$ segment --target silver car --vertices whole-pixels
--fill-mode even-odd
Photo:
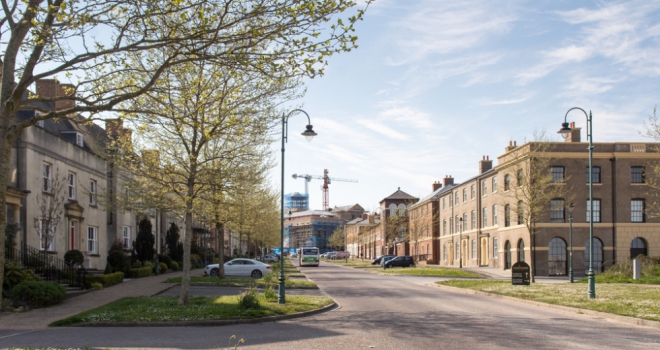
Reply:
[[[236,258],[224,264],[225,275],[228,276],[245,277],[260,278],[272,272],[270,265],[252,259]],[[207,276],[217,277],[219,273],[219,264],[210,264],[204,268],[204,275]]]

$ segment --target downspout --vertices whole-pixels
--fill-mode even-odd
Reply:
[[[476,184],[477,190],[477,211],[476,209],[477,215],[476,235],[477,247],[477,267],[481,266],[480,255],[480,245],[479,238],[482,232],[483,219],[481,218],[482,212],[482,199],[483,193],[481,193],[483,188],[481,182],[483,177],[479,177]]]
[[[451,231],[452,243],[452,248],[454,251],[454,259],[451,260],[456,260],[455,257],[458,256],[460,262],[461,257],[459,253],[460,252],[455,249],[456,248],[454,240],[455,230],[457,223],[454,223],[454,228],[450,227]],[[451,212],[450,221],[451,223],[454,219],[454,205],[451,206]],[[454,196],[454,192],[452,189],[450,192],[450,203],[454,202],[453,201]],[[451,261],[452,266],[454,265],[454,261]],[[459,249],[461,244],[459,240]]]
[[[616,264],[616,223],[618,222],[617,217],[617,210],[616,201],[617,197],[616,186],[617,181],[616,178],[616,158],[610,158],[611,165],[612,179],[612,249],[613,247],[612,254],[612,265]]]

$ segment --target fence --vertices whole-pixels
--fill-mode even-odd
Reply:
[[[71,285],[69,286],[84,288],[85,284],[86,272],[83,267],[77,268],[57,257],[49,255],[40,250],[22,243],[21,242],[20,249],[7,247],[6,251],[6,260],[17,262],[32,270],[44,280]]]

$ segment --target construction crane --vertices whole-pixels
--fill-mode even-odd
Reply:
[[[357,184],[358,180],[337,178],[328,176],[328,170],[324,169],[324,176],[319,176],[303,174],[293,174],[292,176],[294,179],[301,178],[305,179],[305,194],[308,194],[308,184],[312,179],[316,179],[323,180],[324,182],[321,188],[323,191],[323,209],[328,211],[329,207],[329,190],[328,185],[334,181],[345,182],[353,182]]]

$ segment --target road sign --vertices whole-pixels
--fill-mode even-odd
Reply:
[[[530,276],[531,278],[530,270],[530,266],[524,262],[520,261],[512,265],[512,285],[530,285]]]

